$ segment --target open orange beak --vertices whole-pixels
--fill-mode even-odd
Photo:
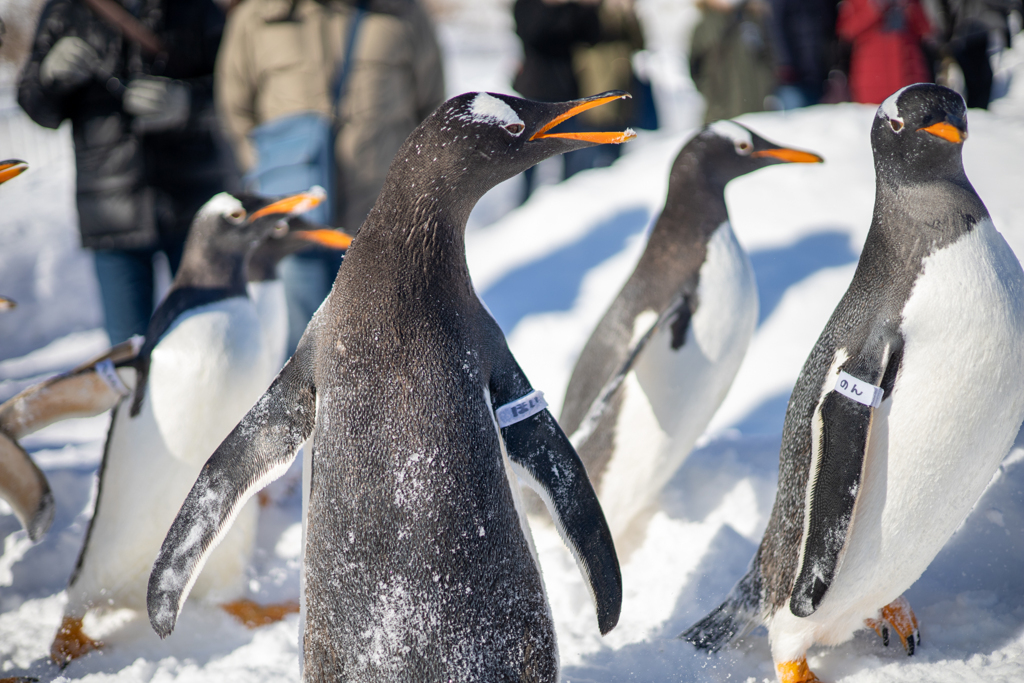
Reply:
[[[331,249],[342,250],[348,249],[353,240],[352,236],[340,230],[330,229],[318,229],[314,230],[309,230],[295,231],[293,234],[297,237]]]
[[[326,191],[318,185],[306,192],[300,193],[274,202],[256,211],[249,216],[249,223],[264,216],[275,214],[280,215],[297,215],[308,211],[314,208],[326,199]]]
[[[823,163],[823,158],[815,154],[803,151],[787,148],[774,148],[771,149],[753,152],[750,156],[754,158],[772,157],[787,163]]]
[[[586,141],[598,144],[619,144],[635,138],[636,134],[631,128],[621,132],[582,132],[546,133],[559,124],[583,112],[615,100],[631,98],[629,94],[623,91],[612,91],[583,100],[567,111],[560,114],[549,121],[529,139],[533,141],[548,138],[560,138]]]
[[[0,184],[19,175],[27,170],[28,166],[27,162],[19,160],[6,160],[0,162]]]
[[[923,127],[917,130],[926,132],[946,140],[955,144],[959,144],[967,139],[967,134],[966,130],[962,131],[957,127],[946,122],[939,122],[927,127]]]

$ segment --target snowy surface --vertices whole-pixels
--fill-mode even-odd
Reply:
[[[755,268],[761,302],[760,323],[733,388],[694,453],[670,483],[643,536],[621,549],[625,597],[619,627],[601,639],[589,596],[574,562],[552,529],[540,525],[534,532],[557,627],[564,680],[578,683],[622,681],[773,681],[768,642],[758,630],[736,648],[709,659],[675,637],[719,602],[745,570],[766,523],[775,492],[781,425],[789,392],[806,355],[850,280],[871,218],[873,173],[867,135],[875,108],[844,105],[743,117],[742,122],[770,140],[817,152],[827,160],[824,165],[769,168],[733,182],[726,191],[733,225]],[[540,188],[526,205],[507,213],[514,187],[488,196],[466,237],[474,283],[505,331],[515,355],[556,416],[575,356],[639,256],[645,231],[663,203],[669,164],[690,133],[684,125],[700,116],[685,110],[674,112],[667,131],[642,134],[611,169],[583,173],[564,183]],[[212,606],[188,603],[173,635],[161,643],[143,618],[128,618],[104,635],[108,648],[74,662],[62,673],[48,663],[48,650],[66,598],[63,592],[87,527],[108,417],[62,422],[25,439],[24,445],[48,475],[58,505],[54,525],[42,543],[31,545],[5,503],[0,503],[0,676],[33,675],[44,681],[297,681],[297,616],[251,632]],[[839,648],[811,650],[810,666],[826,681],[1022,681],[1024,671],[1024,438],[1020,438],[986,493],[961,529],[907,595],[921,622],[923,645],[912,659],[867,631]],[[0,324],[0,401],[53,372],[67,368],[105,347],[88,256],[75,249],[72,175],[66,130],[31,147],[51,154],[26,175],[0,187],[0,292],[28,302]],[[990,113],[972,110],[965,156],[967,172],[1011,247],[1024,255],[1024,90],[1018,82]],[[262,510],[256,557],[249,571],[249,597],[265,602],[298,598],[301,500],[293,472],[269,488],[274,503]],[[516,61],[504,14],[479,12],[474,21],[443,25],[452,91],[502,89]],[[676,70],[661,70],[675,103],[692,101]],[[1024,80],[1020,50],[1003,61]],[[685,24],[685,11],[660,24],[662,31]],[[678,53],[680,46],[668,44],[653,61]],[[649,0],[641,10],[654,12],[669,0]]]

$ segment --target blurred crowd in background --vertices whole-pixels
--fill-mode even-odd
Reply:
[[[82,245],[93,251],[108,335],[112,344],[146,331],[154,300],[154,255],[164,253],[173,273],[177,268],[193,214],[210,196],[222,190],[284,194],[321,184],[330,196],[315,218],[355,233],[374,204],[391,160],[405,138],[446,97],[442,56],[429,6],[410,0],[53,0],[45,5],[18,81],[18,103],[36,123],[52,128],[71,120],[77,173],[77,205]],[[993,95],[992,60],[1021,28],[1022,0],[698,0],[699,19],[689,39],[689,73],[705,101],[705,122],[751,112],[847,101],[878,103],[901,86],[923,81],[939,82],[963,93],[969,107],[987,107]],[[630,91],[633,99],[593,110],[569,123],[580,131],[659,127],[653,88],[636,62],[646,42],[633,0],[515,0],[510,7],[522,49],[521,63],[508,90],[534,100],[561,101],[617,89]],[[279,267],[287,291],[291,348],[332,285],[341,257],[327,251],[291,255]],[[605,145],[564,155],[562,177],[614,162],[621,148]],[[528,172],[522,200],[528,198],[536,182]]]

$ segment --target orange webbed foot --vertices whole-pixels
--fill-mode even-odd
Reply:
[[[912,656],[916,648],[921,642],[918,626],[918,622],[914,613],[905,597],[901,596],[881,609],[877,618],[865,620],[866,625],[870,627],[882,638],[884,647],[889,645],[889,628],[896,632],[908,656]]]
[[[86,654],[91,651],[103,648],[103,643],[90,638],[82,631],[82,619],[75,617],[65,616],[51,646],[51,658],[53,662],[63,669],[73,660]]]
[[[222,609],[241,621],[247,628],[254,629],[283,619],[289,614],[298,613],[300,608],[298,602],[291,602],[269,605],[261,605],[251,600],[243,599],[221,605]]]
[[[777,676],[780,683],[821,683],[820,679],[810,670],[805,657],[802,657],[798,660],[783,662],[776,665]]]

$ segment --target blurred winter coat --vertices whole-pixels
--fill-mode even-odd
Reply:
[[[166,51],[155,56],[145,53],[79,0],[51,0],[42,11],[30,58],[20,74],[17,102],[36,123],[52,129],[71,119],[77,171],[77,203],[83,247],[98,249],[154,249],[169,243],[182,244],[195,211],[211,195],[224,188],[224,163],[214,139],[215,121],[212,96],[212,74],[225,16],[210,0],[140,0],[135,9],[138,20],[156,34]],[[136,76],[158,76],[180,80],[190,87],[191,116],[184,129],[143,134],[132,131],[132,116],[122,110],[122,95],[125,85]],[[39,66],[56,42],[67,35],[84,39],[100,56],[93,79],[84,86],[64,94],[41,85]]]
[[[599,10],[600,37],[595,44],[578,44],[573,51],[573,67],[579,86],[579,96],[589,96],[612,90],[624,90],[632,93],[636,88],[631,59],[633,53],[644,48],[644,38],[637,16],[630,5],[603,3]],[[634,92],[634,100],[618,100],[584,112],[580,116],[581,121],[593,129],[621,128],[630,124],[630,119],[637,96]]]
[[[931,76],[921,43],[932,32],[932,28],[919,0],[845,0],[840,4],[837,25],[838,36],[851,44],[849,83],[851,98],[857,102],[879,104],[895,91],[913,83],[931,81]]]
[[[371,0],[358,28],[351,70],[336,122],[335,157],[340,177],[341,224],[351,231],[357,231],[375,202],[395,153],[414,128],[445,100],[441,55],[431,22],[420,5],[412,0]],[[256,126],[292,114],[313,111],[331,117],[335,116],[328,83],[344,53],[349,22],[355,13],[354,1],[276,0],[246,0],[230,13],[217,65],[216,94],[218,112],[224,122],[241,167],[248,171],[255,165],[255,153],[246,135]]]
[[[523,63],[513,82],[513,88],[525,98],[542,101],[564,101],[579,98],[580,91],[573,64],[573,51],[579,44],[595,44],[601,39],[601,28],[597,5],[577,2],[547,3],[542,0],[516,0],[513,10],[517,34],[523,43]]]
[[[781,83],[801,87],[814,103],[819,100],[830,68],[836,60],[835,47],[836,3],[832,0],[771,0],[775,55]]]
[[[706,101],[705,123],[730,118],[749,112],[765,110],[765,98],[772,94],[775,88],[775,72],[773,47],[771,43],[768,6],[757,0],[735,3],[702,3],[701,18],[694,30],[691,42],[690,61],[691,78]]]

